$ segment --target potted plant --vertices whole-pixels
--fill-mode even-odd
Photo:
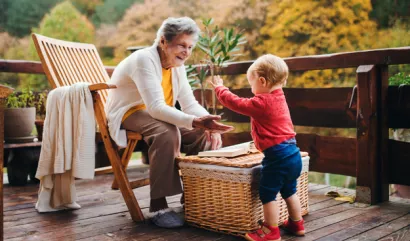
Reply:
[[[216,75],[223,74],[222,68],[225,67],[236,58],[243,55],[239,53],[241,44],[242,46],[247,42],[241,31],[237,32],[234,28],[225,28],[221,29],[217,26],[213,27],[213,20],[212,18],[206,19],[202,22],[205,28],[203,32],[199,37],[197,45],[201,51],[206,55],[201,61],[201,67],[191,66],[187,67],[187,73],[189,77],[191,86],[199,85],[201,92],[201,104],[208,110],[209,110],[205,102],[204,94],[206,87],[206,77],[209,72],[212,79]],[[212,113],[216,115],[216,98],[214,93],[212,91]]]
[[[36,116],[36,110],[34,106],[34,96],[32,91],[28,90],[24,90],[21,92],[16,92],[10,95],[7,99],[6,108],[4,111],[4,138],[6,142],[16,143],[33,141],[34,138],[31,134],[33,130]]]

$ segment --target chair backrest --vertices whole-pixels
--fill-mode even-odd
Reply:
[[[55,88],[63,86],[69,86],[75,83],[82,82],[87,82],[91,84],[106,83],[109,79],[109,77],[102,62],[95,45],[91,44],[71,42],[47,37],[37,34],[31,34],[36,48],[41,60],[45,73],[52,88]],[[104,106],[107,98],[107,90],[102,90],[100,93]]]

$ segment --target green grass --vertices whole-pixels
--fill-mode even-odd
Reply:
[[[339,175],[335,174],[330,174],[329,177],[329,185],[339,187],[354,189],[356,188],[356,178],[352,177],[350,181],[346,187],[345,183],[346,185],[346,180],[348,176]],[[312,183],[321,184],[325,184],[325,174],[323,173],[313,172],[309,172],[309,182]]]
[[[132,157],[131,155],[131,160],[134,160],[141,159],[141,152],[133,152]]]

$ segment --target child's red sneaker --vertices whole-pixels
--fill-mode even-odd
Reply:
[[[265,223],[261,223],[261,228],[252,233],[248,233],[245,235],[245,239],[251,241],[280,241],[281,239],[279,227],[274,227],[270,226]]]
[[[288,220],[285,220],[281,227],[285,230],[297,236],[301,236],[305,235],[304,222],[304,220],[302,219],[298,221],[294,221],[289,218]]]

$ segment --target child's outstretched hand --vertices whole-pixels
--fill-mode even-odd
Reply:
[[[207,81],[214,87],[212,88],[215,88],[219,86],[223,86],[223,81],[219,75],[215,76],[214,76],[213,80],[212,78]]]

